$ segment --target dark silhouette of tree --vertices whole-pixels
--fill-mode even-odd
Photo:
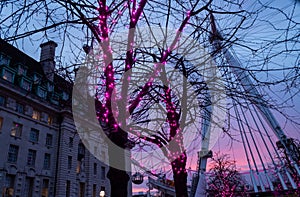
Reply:
[[[245,181],[237,169],[235,161],[231,160],[230,159],[228,155],[218,155],[217,153],[216,157],[212,158],[211,168],[209,171],[207,190],[208,196],[224,197],[239,196],[247,196],[245,185],[246,187],[246,183]]]

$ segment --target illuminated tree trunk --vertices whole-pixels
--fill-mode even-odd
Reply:
[[[187,172],[185,168],[186,168],[186,154],[184,153],[182,154],[181,154],[179,158],[178,158],[171,162],[172,168],[174,181],[176,194],[176,197],[188,197],[187,186]]]

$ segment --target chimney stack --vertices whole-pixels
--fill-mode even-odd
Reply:
[[[57,46],[57,44],[53,41],[49,41],[40,45],[41,49],[40,60],[43,70],[47,77],[50,81],[53,81],[54,76],[55,60],[55,49]]]

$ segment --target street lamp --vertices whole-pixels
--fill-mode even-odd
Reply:
[[[104,197],[105,195],[105,191],[100,191],[100,197]]]

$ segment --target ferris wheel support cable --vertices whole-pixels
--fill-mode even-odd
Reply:
[[[262,159],[260,152],[258,149],[258,147],[255,139],[254,138],[252,131],[252,130],[246,117],[245,113],[242,113],[243,117],[245,121],[245,123],[248,129],[252,140],[256,151],[262,166],[264,171],[266,171],[263,160]],[[264,184],[262,180],[261,173],[260,173],[257,171],[258,178],[260,182],[262,191],[265,192],[266,190]]]
[[[227,55],[228,61],[231,61],[231,65],[234,65],[232,69],[235,74],[244,88],[250,95],[253,99],[252,103],[256,106],[262,115],[274,132],[277,137],[280,141],[284,148],[284,149],[287,153],[287,154],[298,173],[299,176],[300,174],[299,168],[296,162],[296,160],[290,150],[291,149],[287,147],[286,140],[287,138],[276,119],[275,118],[269,108],[263,103],[263,99],[259,99],[261,98],[261,96],[256,88],[248,76],[249,75],[246,75],[244,70],[243,70],[241,65],[237,58],[234,58],[228,50],[224,50]]]
[[[270,158],[271,158],[271,160],[275,168],[276,172],[278,172],[278,169],[276,165],[272,155],[264,137],[261,132],[258,124],[256,119],[255,118],[253,113],[248,102],[247,101],[247,105],[249,109],[250,113],[251,116],[255,124],[258,131],[260,131],[257,133],[259,133],[262,140]],[[263,170],[264,168],[264,173],[267,178],[268,183],[271,191],[274,191],[274,187],[269,175],[265,166],[263,162],[262,161]]]
[[[242,129],[240,121],[237,121],[238,125],[242,140],[243,147],[245,152],[246,157],[249,169],[250,169],[250,175],[251,179],[254,189],[255,192],[258,192],[258,189],[257,184],[255,178],[253,174],[253,171],[250,161],[247,149],[245,145],[245,142],[244,137],[242,133]],[[234,112],[235,110],[236,117],[240,117],[239,116],[236,105],[235,101],[233,99]]]
[[[261,119],[259,117],[260,122],[273,148],[275,152],[277,157],[279,160],[281,165],[284,169],[286,175],[293,186],[293,189],[295,185],[293,184],[292,183],[294,183],[289,172],[284,166],[284,161],[283,163],[282,159],[279,154],[277,149],[274,144],[273,141],[268,133],[266,128],[263,123]],[[282,187],[283,185],[284,190],[286,190],[288,189],[286,184],[279,170],[276,165],[274,160],[273,159],[271,155],[272,160],[274,164],[275,169],[280,180]],[[255,107],[253,107],[254,110],[257,116],[258,118],[259,116],[259,114]]]
[[[277,137],[279,139],[292,163],[297,171],[298,175],[300,175],[300,171],[298,166],[296,162],[297,158],[291,152],[290,147],[287,147],[286,142],[286,136],[275,118],[270,110],[266,105],[261,97],[260,93],[258,91],[250,79],[248,75],[247,76],[244,68],[243,68],[241,63],[238,60],[238,58],[235,58],[230,51],[223,46],[221,40],[223,40],[222,35],[218,32],[214,18],[213,14],[210,11],[210,16],[212,33],[210,41],[215,49],[213,53],[220,53],[224,55],[228,63],[231,67],[232,72],[233,72],[246,92],[248,92],[250,97],[252,97],[252,102],[258,109]]]
[[[255,171],[257,175],[259,182],[260,185],[262,190],[265,191],[265,189],[263,185],[263,183],[260,176],[259,170],[257,166],[256,160],[253,153],[248,137],[241,117],[238,109],[237,108],[238,113],[238,117],[239,117],[237,121],[239,122],[240,119],[242,129],[241,132],[243,132],[244,136],[246,140],[246,143],[252,159],[254,167],[255,167]],[[242,114],[244,114],[243,111]],[[252,130],[248,131],[251,132],[251,131]]]

